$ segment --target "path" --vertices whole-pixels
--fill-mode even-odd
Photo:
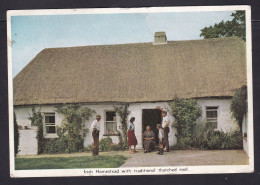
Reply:
[[[135,154],[120,167],[141,167],[172,166],[183,166],[206,165],[240,165],[244,164],[245,165],[249,163],[248,158],[246,154],[243,150],[208,150],[204,151],[200,150],[177,150],[175,151],[171,151],[162,156],[158,155],[154,152],[145,154],[143,152],[139,152]]]

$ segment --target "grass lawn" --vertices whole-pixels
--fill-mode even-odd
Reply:
[[[127,157],[120,155],[116,155],[114,156],[94,156],[72,157],[56,157],[34,158],[16,158],[15,161],[15,169],[17,170],[42,169],[62,169],[83,168],[116,168],[122,165],[126,161]]]

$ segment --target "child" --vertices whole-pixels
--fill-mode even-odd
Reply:
[[[164,136],[164,132],[162,128],[162,125],[161,124],[157,124],[156,126],[159,131],[158,133],[159,143],[159,152],[156,154],[163,155],[163,149],[164,147],[163,142]]]

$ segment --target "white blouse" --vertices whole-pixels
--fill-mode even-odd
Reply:
[[[129,122],[128,125],[128,130],[135,130],[135,125],[131,122]]]

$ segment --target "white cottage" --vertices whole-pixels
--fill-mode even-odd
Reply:
[[[119,128],[120,118],[115,112],[113,105],[120,105],[124,103],[129,103],[130,116],[136,117],[136,134],[138,142],[138,148],[142,148],[142,134],[146,125],[150,124],[154,130],[156,125],[161,119],[161,115],[157,107],[169,108],[168,102],[177,96],[181,98],[196,98],[203,111],[202,118],[210,120],[215,123],[216,128],[227,132],[236,128],[236,123],[229,110],[231,99],[236,89],[246,85],[246,49],[244,40],[235,37],[185,41],[168,41],[164,32],[156,32],[154,42],[148,43],[122,44],[58,48],[48,48],[43,50],[13,79],[14,91],[14,108],[20,128],[20,155],[37,154],[36,128],[32,127],[28,117],[33,105],[37,108],[41,107],[41,111],[44,116],[44,137],[49,138],[57,137],[56,127],[60,125],[64,116],[54,111],[56,105],[67,103],[82,103],[102,116],[100,138],[110,136],[114,142],[119,142],[116,132]],[[170,128],[170,145],[177,143],[175,136],[176,129]],[[85,138],[85,146],[92,144],[91,132]],[[85,122],[87,128],[89,128],[96,115],[92,116],[90,120]]]

